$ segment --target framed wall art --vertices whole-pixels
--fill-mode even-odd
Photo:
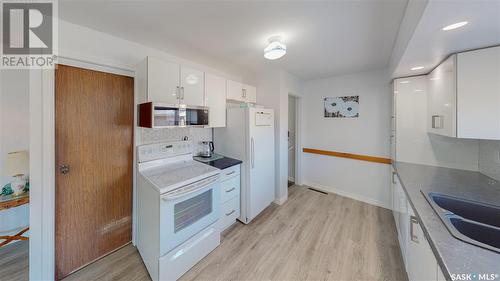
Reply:
[[[324,118],[355,118],[359,117],[359,96],[346,96],[342,97],[330,97],[324,98]]]

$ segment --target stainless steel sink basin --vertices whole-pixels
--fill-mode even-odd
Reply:
[[[433,192],[429,193],[422,192],[423,194],[453,236],[465,242],[491,250],[500,253],[500,206],[470,200]]]

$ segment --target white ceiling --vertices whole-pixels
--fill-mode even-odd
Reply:
[[[406,50],[394,72],[392,77],[401,77],[428,73],[437,65],[450,54],[462,51],[496,45],[500,45],[500,1],[496,0],[430,0],[411,39],[407,45]],[[449,31],[442,31],[442,27],[461,21],[469,21],[468,25],[461,28]],[[409,70],[415,66],[424,66],[424,69],[417,71]]]
[[[270,66],[277,66],[305,80],[386,67],[389,61],[400,23],[405,11],[407,0],[277,1],[105,1],[85,1],[59,1],[59,15],[64,20],[88,27],[165,51],[192,60],[209,57],[213,60],[223,60],[232,65],[254,71]],[[268,61],[263,58],[263,51],[268,37],[274,35],[283,35],[288,49],[287,55],[276,61]]]

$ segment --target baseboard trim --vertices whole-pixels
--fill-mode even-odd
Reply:
[[[385,208],[390,209],[387,205],[386,203],[370,198],[353,193],[343,190],[336,188],[328,186],[325,186],[317,183],[311,182],[306,182],[302,185],[308,186],[327,193],[333,193],[342,196],[350,198],[354,200],[363,202],[372,205]]]

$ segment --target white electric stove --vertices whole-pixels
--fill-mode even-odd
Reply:
[[[220,194],[220,170],[205,164],[193,160],[190,141],[178,141],[138,146],[138,182],[137,199],[138,219],[137,246],[150,275],[153,280],[176,280],[186,272],[200,260],[220,244],[220,235],[215,224],[219,218]]]

